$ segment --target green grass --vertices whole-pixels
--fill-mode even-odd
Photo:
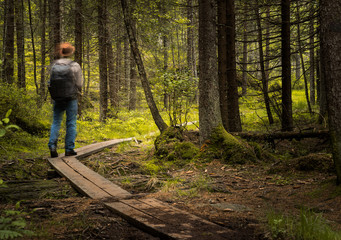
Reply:
[[[268,225],[271,235],[273,239],[284,239],[307,240],[341,240],[341,231],[334,231],[327,222],[321,215],[302,209],[298,217],[288,216],[278,213],[273,212],[268,213],[267,217]]]

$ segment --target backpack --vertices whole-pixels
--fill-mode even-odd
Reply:
[[[71,69],[71,64],[73,63],[72,61],[68,64],[58,63],[58,62],[53,65],[51,70],[51,74],[49,84],[49,91],[51,96],[53,100],[58,101],[67,101],[72,100],[77,98],[77,95],[78,91],[75,82],[72,70]]]

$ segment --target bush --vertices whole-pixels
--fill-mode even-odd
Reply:
[[[9,110],[7,109],[12,109],[12,113],[11,118],[12,122],[17,125],[25,131],[32,134],[41,134],[48,130],[49,130],[47,118],[46,116],[47,114],[42,111],[42,109],[37,107],[37,103],[36,99],[28,94],[23,90],[16,87],[16,86],[3,83],[0,83],[0,116],[2,116]]]

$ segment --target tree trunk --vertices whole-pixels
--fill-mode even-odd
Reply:
[[[340,53],[341,51],[341,33],[339,21],[339,16],[341,16],[341,1],[339,0],[332,1],[326,0],[321,0],[321,58],[322,62],[321,65],[324,65],[324,72],[327,94],[328,116],[332,149],[332,151],[337,177],[337,184],[341,184],[341,106],[341,81],[340,83],[341,75],[340,67],[341,57]]]
[[[108,107],[108,103],[107,72],[107,38],[106,29],[107,21],[106,4],[106,0],[100,0],[98,4],[98,30],[99,32],[98,36],[99,40],[99,64],[100,86],[100,121],[103,122],[106,120],[107,116]]]
[[[61,13],[60,0],[49,0],[49,14],[50,26],[51,30],[49,38],[50,40],[50,48],[53,52],[50,52],[50,61],[51,61],[57,57],[55,54],[55,48],[61,41]]]
[[[247,53],[248,47],[248,35],[247,31],[248,27],[248,20],[246,16],[247,16],[248,10],[248,6],[245,2],[244,7],[244,14],[245,12],[244,19],[245,17],[243,24],[243,46],[242,69],[242,95],[246,95],[247,94],[248,76],[247,72],[248,70],[248,51]]]
[[[228,49],[227,30],[227,0],[218,0],[217,10],[218,20],[218,71],[219,93],[219,97],[221,117],[224,128],[229,132],[229,121],[228,100],[229,102],[227,89],[228,87],[228,68],[229,70],[228,62],[227,47]]]
[[[161,132],[163,132],[168,127],[167,125],[163,120],[157,108],[156,104],[154,100],[144,67],[142,59],[139,51],[135,33],[133,26],[132,28],[131,16],[127,4],[127,0],[121,0],[122,8],[124,17],[124,21],[126,26],[127,33],[129,37],[130,46],[133,52],[135,62],[138,68],[139,74],[141,78],[142,86],[144,90],[147,103],[149,107],[155,123],[160,131]]]
[[[305,94],[308,108],[309,113],[312,113],[309,96],[308,81],[307,76],[304,59],[303,54],[302,44],[301,40],[300,19],[300,11],[299,4],[297,1],[296,5],[297,17],[298,24],[297,22],[297,33],[298,51],[300,56],[303,74],[305,90]]]
[[[12,84],[14,81],[14,28],[15,23],[14,16],[14,5],[12,1],[10,0],[5,0],[5,16],[4,23],[5,21],[4,28],[4,51],[3,72],[3,79],[5,83]]]
[[[35,43],[34,34],[33,23],[31,7],[31,0],[28,0],[29,19],[30,30],[31,36],[31,40],[33,56],[33,67],[34,81],[36,88],[36,92],[38,96],[39,94],[39,87],[37,79],[37,65],[36,56]]]
[[[293,129],[292,107],[291,78],[291,70],[290,47],[290,0],[281,0],[281,7],[282,27],[281,32],[282,38],[281,42],[282,42],[282,97],[282,131],[292,131]]]
[[[24,25],[24,12],[23,14],[24,8],[24,4],[23,0],[17,0],[15,3],[16,24],[17,42],[17,73],[18,77],[17,86],[24,89],[26,88],[25,71],[25,50]]]
[[[315,8],[313,7],[311,7],[311,12],[310,28],[309,32],[310,37],[309,41],[310,49],[310,60],[309,58],[310,64],[310,101],[312,105],[315,105],[316,101],[315,100],[315,76],[315,40],[314,35],[315,37],[314,31],[315,33],[314,24],[315,21],[314,16],[314,12]]]
[[[40,16],[42,21],[41,38],[41,62],[40,81],[40,100],[41,104],[45,101],[46,93],[46,88],[45,73],[46,55],[45,50],[46,52],[46,28],[47,8],[47,0],[42,0],[44,1],[40,1],[40,9],[41,13]]]
[[[238,87],[236,77],[235,43],[235,23],[234,0],[219,0],[218,3],[218,60],[218,69],[220,100],[220,107],[222,122],[226,130],[232,132],[237,132],[241,131],[241,124],[239,112],[238,93]]]
[[[136,109],[137,97],[137,80],[136,65],[134,59],[133,53],[131,52],[130,56],[131,54],[130,75],[130,82],[129,101],[129,110],[134,110]]]
[[[238,86],[236,74],[236,58],[235,43],[236,39],[235,26],[235,0],[227,0],[227,9],[226,13],[227,17],[227,38],[226,36],[227,42],[227,78],[228,80],[227,85],[228,107],[228,132],[238,132],[242,131],[241,121],[240,117],[239,106],[239,101]]]
[[[80,66],[82,69],[83,43],[83,20],[82,13],[83,15],[82,4],[83,0],[76,0],[75,3],[75,60]]]
[[[270,103],[270,98],[268,92],[268,76],[266,72],[263,48],[263,37],[261,24],[261,20],[259,11],[259,7],[258,0],[256,0],[256,9],[255,9],[258,32],[258,36],[259,54],[261,70],[262,82],[262,89],[265,105],[268,118],[269,124],[273,124],[274,122],[271,110]]]
[[[217,56],[215,43],[216,41],[216,10],[214,6],[215,0],[199,0],[199,69],[200,67],[199,76],[199,110],[200,136],[201,142],[208,140],[213,132],[213,130],[221,124],[221,118],[219,102],[219,86],[217,72]]]

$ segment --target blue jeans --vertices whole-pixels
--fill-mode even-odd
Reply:
[[[77,133],[76,125],[77,121],[78,103],[77,99],[73,100],[64,102],[54,102],[53,107],[53,122],[51,128],[50,137],[48,147],[53,150],[57,148],[57,144],[62,120],[64,112],[66,112],[66,126],[65,147],[65,151],[70,151],[74,149],[75,145],[75,140]]]

